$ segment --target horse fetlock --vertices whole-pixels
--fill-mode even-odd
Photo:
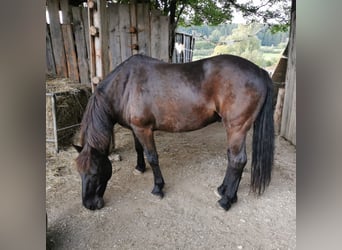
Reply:
[[[144,173],[146,170],[146,166],[144,165],[138,165],[134,168],[141,173]]]
[[[223,184],[217,188],[217,190],[218,194],[222,197],[224,195],[226,188],[227,187]]]
[[[151,193],[155,195],[161,197],[159,198],[163,198],[164,196],[164,192],[163,194],[162,188],[161,188],[157,185],[155,185]]]

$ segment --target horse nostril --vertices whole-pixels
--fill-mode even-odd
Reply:
[[[85,201],[84,203],[83,201],[83,206],[86,208],[91,210],[95,210],[96,208],[96,206],[92,203],[94,202],[89,201]]]

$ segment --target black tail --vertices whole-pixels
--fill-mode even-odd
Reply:
[[[260,195],[264,192],[265,188],[269,185],[271,178],[271,174],[274,156],[274,131],[273,108],[272,100],[273,98],[273,84],[271,80],[267,74],[267,94],[262,108],[254,124],[253,139],[253,148],[251,170],[251,187],[252,191]]]

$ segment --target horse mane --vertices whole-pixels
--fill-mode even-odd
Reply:
[[[94,93],[89,99],[88,103],[81,122],[80,135],[80,139],[81,145],[83,149],[76,159],[77,167],[86,170],[90,165],[90,152],[92,148],[93,148],[104,154],[108,154],[109,146],[113,128],[114,122],[112,116],[112,109],[105,97],[101,89],[97,89]]]
[[[110,142],[110,139],[112,132],[114,122],[112,116],[112,109],[105,97],[103,92],[98,88],[90,98],[88,102],[87,106],[82,119],[80,133],[81,140],[81,144],[84,148],[88,145],[98,150],[103,153],[107,153]]]

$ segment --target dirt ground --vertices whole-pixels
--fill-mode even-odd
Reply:
[[[251,151],[251,134],[247,139],[248,162],[243,175],[238,193],[238,202],[227,212],[218,207],[214,191],[222,182],[227,164],[225,132],[221,123],[217,123],[200,130],[188,133],[173,133],[156,132],[156,142],[161,168],[166,184],[164,189],[165,197],[161,200],[150,193],[153,186],[153,176],[150,166],[143,175],[133,175],[136,158],[131,131],[116,126],[116,153],[120,154],[122,161],[113,161],[113,173],[104,196],[105,206],[102,210],[91,211],[84,208],[81,203],[81,182],[73,161],[78,154],[71,148],[62,151],[57,155],[47,152],[46,181],[46,207],[48,218],[47,249],[262,249],[296,249],[296,148],[280,137],[276,139],[276,148],[275,161],[271,184],[263,195],[258,197],[249,192]]]

